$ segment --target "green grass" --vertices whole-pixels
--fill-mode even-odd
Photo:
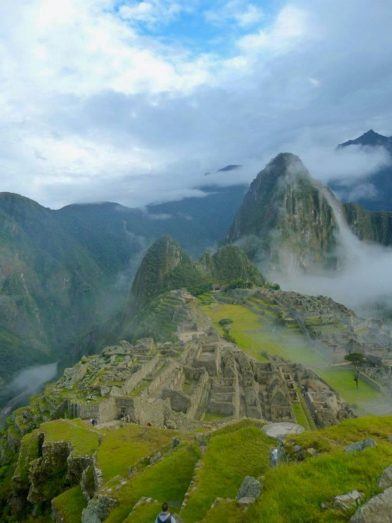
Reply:
[[[360,389],[356,390],[352,370],[332,366],[321,352],[312,348],[300,332],[292,328],[284,327],[272,331],[271,314],[268,305],[259,300],[250,299],[249,303],[253,310],[247,306],[235,304],[224,304],[216,302],[212,304],[203,306],[203,310],[211,319],[214,325],[221,335],[226,334],[219,321],[224,318],[230,318],[233,322],[230,327],[229,332],[234,341],[249,355],[260,361],[265,360],[263,352],[281,357],[289,361],[300,363],[311,368],[342,396],[347,403],[351,404],[358,414],[362,415],[384,411],[387,400],[384,395],[362,380],[358,383]],[[265,315],[257,314],[257,310],[264,311]],[[298,408],[296,414],[302,416]],[[381,404],[383,409],[377,410]]]
[[[270,311],[263,311],[261,302],[253,302],[254,308],[267,313],[263,316],[245,305],[216,303],[203,307],[204,312],[210,317],[218,331],[223,335],[224,331],[219,323],[220,319],[228,318],[233,321],[229,329],[230,335],[234,338],[237,345],[250,355],[260,361],[266,360],[262,353],[264,352],[284,358],[290,361],[302,363],[308,365],[325,364],[325,360],[321,354],[310,347],[302,334],[291,329],[281,328],[272,333],[271,316]]]
[[[347,521],[355,509],[345,514],[335,508],[321,509],[321,503],[331,501],[334,496],[346,493],[356,489],[364,493],[366,499],[378,492],[377,481],[383,469],[392,462],[392,446],[386,439],[392,428],[392,417],[369,417],[361,419],[349,420],[338,426],[334,426],[324,430],[305,433],[291,438],[293,442],[306,446],[318,447],[325,452],[299,463],[284,464],[274,469],[270,469],[265,475],[263,495],[249,511],[244,521],[249,522],[299,523]],[[376,448],[369,448],[361,452],[351,453],[344,452],[344,446],[351,441],[356,441],[371,436],[378,440]]]
[[[97,432],[89,427],[87,422],[77,419],[71,420],[60,419],[44,423],[40,426],[40,430],[45,434],[45,441],[69,441],[72,446],[74,455],[84,456],[85,455],[91,455],[98,448],[99,440]]]
[[[169,442],[176,432],[134,425],[98,430],[102,438],[100,463],[109,479],[103,486],[102,493],[106,491],[118,501],[106,521],[110,523],[131,522],[153,522],[164,500],[168,502],[172,512],[179,512],[192,478],[195,482],[187,503],[179,515],[185,523],[219,523],[224,520],[233,523],[303,523],[348,521],[352,511],[345,514],[334,508],[321,509],[321,504],[332,501],[333,497],[356,489],[364,493],[364,501],[378,492],[377,481],[382,471],[392,463],[392,445],[388,439],[392,431],[392,416],[368,416],[363,418],[349,419],[322,430],[311,430],[287,438],[286,448],[289,455],[294,456],[293,445],[301,445],[305,450],[312,447],[319,453],[314,456],[306,455],[305,461],[291,461],[271,469],[269,465],[269,450],[275,443],[260,430],[262,423],[251,420],[244,420],[224,426],[206,437],[207,447],[202,456],[198,445],[190,443],[192,435],[184,433],[181,445],[167,454],[157,463],[139,468],[123,485],[114,476],[127,472],[130,465]],[[41,425],[50,441],[67,439],[80,450],[94,452],[96,441],[90,437],[98,435],[80,420],[57,420]],[[68,488],[58,495],[58,490],[53,490],[55,509],[65,523],[78,523],[86,503],[79,486],[71,488],[58,484],[60,489]],[[234,500],[245,475],[263,476],[263,493],[256,503],[247,510],[239,507]],[[18,466],[26,478],[29,462],[37,457],[37,429],[23,439]],[[360,452],[345,453],[345,445],[370,437],[376,440],[377,446]],[[152,497],[153,503],[142,503],[132,510],[141,497]],[[214,508],[210,507],[218,497],[233,499],[219,501]],[[82,446],[80,440],[86,438]]]
[[[328,384],[340,394],[345,401],[352,405],[354,405],[360,414],[369,414],[372,410],[372,403],[377,403],[377,401],[381,401],[385,402],[385,396],[367,383],[360,379],[358,388],[357,390],[354,380],[354,374],[351,369],[335,367],[330,367],[328,368],[321,368],[316,371]]]
[[[213,303],[212,305],[204,306],[203,309],[212,320],[214,325],[222,336],[225,330],[219,325],[219,321],[225,318],[230,318],[233,322],[230,328],[230,334],[235,340],[236,344],[245,350],[254,357],[261,361],[265,360],[262,351],[267,349],[261,345],[254,337],[252,332],[260,328],[260,319],[258,315],[249,309],[242,305]]]
[[[153,501],[149,503],[143,503],[139,505],[133,510],[131,512],[128,517],[124,519],[123,523],[144,523],[149,522],[153,523],[161,510],[161,506],[162,504],[156,501]]]
[[[126,518],[137,501],[142,497],[150,497],[157,500],[161,504],[166,501],[172,508],[172,510],[178,510],[182,502],[192,477],[195,465],[200,456],[199,449],[193,445],[181,446],[156,464],[148,467],[128,480],[128,482],[114,494],[118,500],[119,504],[110,514],[106,521],[108,523],[120,523]]]
[[[309,421],[308,417],[301,403],[294,403],[292,406],[297,423],[301,425],[306,429],[310,429],[312,428]]]
[[[145,427],[138,425],[128,424],[116,429],[111,429],[102,431],[103,439],[97,453],[97,462],[99,467],[102,471],[104,479],[107,480],[117,475],[126,476],[130,467],[134,465],[141,459],[152,454],[170,443],[171,439],[177,434],[169,431],[163,431],[153,427]]]
[[[240,507],[235,501],[231,500],[222,500],[209,510],[204,518],[203,517],[202,523],[238,523],[243,522],[245,517],[246,517],[244,513],[245,511],[244,507]]]
[[[268,468],[269,458],[269,450],[271,446],[271,441],[259,428],[250,424],[238,424],[218,431],[211,437],[206,451],[202,459],[202,464],[196,475],[196,486],[189,499],[187,504],[180,514],[186,522],[201,521],[209,509],[216,497],[235,497],[245,475],[259,476]]]
[[[87,502],[82,493],[80,486],[79,485],[67,490],[55,498],[52,502],[57,514],[60,516],[63,523],[80,523],[83,509],[87,506]]]
[[[313,447],[321,451],[327,451],[332,450],[337,447],[343,447],[350,443],[371,437],[383,441],[387,441],[390,434],[392,434],[392,416],[364,416],[366,417],[354,418],[345,420],[337,425],[333,425],[325,429],[305,432],[299,435],[289,437],[286,441],[303,446],[304,448]]]
[[[16,469],[15,470],[15,475],[20,483],[27,484],[28,486],[29,480],[29,468],[30,462],[38,457],[38,437],[39,431],[35,430],[24,436],[21,442]]]

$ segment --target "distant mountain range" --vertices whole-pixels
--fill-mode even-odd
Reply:
[[[115,203],[108,202],[93,204],[70,205],[56,211],[50,210],[27,198],[12,193],[0,193],[0,388],[19,369],[32,364],[65,359],[74,360],[73,348],[79,339],[103,322],[114,316],[126,303],[133,277],[144,253],[151,243],[165,234],[169,234],[180,243],[191,256],[197,257],[209,247],[214,248],[229,227],[246,190],[246,186],[238,185],[224,188],[210,186],[201,188],[205,196],[148,206],[145,210],[128,208]]]
[[[288,153],[278,155],[255,179],[248,191],[245,185],[225,187],[208,186],[200,188],[205,196],[186,198],[180,201],[150,205],[143,209],[132,209],[111,202],[70,205],[54,212],[27,198],[12,193],[0,193],[0,386],[9,380],[16,371],[28,365],[56,361],[69,363],[79,356],[82,349],[79,341],[124,310],[135,273],[145,252],[154,241],[168,234],[195,260],[209,248],[215,249],[221,243],[241,242],[252,259],[262,260],[274,266],[295,264],[305,271],[337,267],[340,262],[336,254],[336,207],[360,239],[373,241],[386,245],[392,245],[392,213],[369,211],[355,204],[341,204],[331,192],[313,179],[298,157]],[[379,143],[381,135],[365,133],[366,143]],[[217,261],[205,258],[203,263],[210,264],[209,271]]]
[[[392,137],[387,137],[377,133],[373,130],[369,130],[358,138],[344,142],[338,146],[338,150],[355,146],[366,149],[383,148],[390,155],[391,159],[390,164],[369,175],[355,177],[354,179],[335,180],[329,185],[344,202],[357,203],[369,210],[374,211],[392,211]]]

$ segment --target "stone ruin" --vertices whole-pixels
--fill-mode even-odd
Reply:
[[[206,332],[195,331],[191,338],[187,329],[186,341],[158,344],[151,339],[144,339],[133,345],[125,341],[105,349],[98,355],[83,358],[81,362],[71,369],[66,370],[58,386],[67,390],[67,398],[64,409],[66,415],[88,419],[93,418],[99,423],[120,420],[163,427],[190,429],[204,423],[226,418],[238,419],[244,417],[263,419],[270,421],[296,421],[293,406],[298,402],[312,421],[318,426],[330,424],[351,414],[345,405],[328,386],[309,370],[273,357],[262,363],[251,358],[235,345],[223,339],[211,329]]]

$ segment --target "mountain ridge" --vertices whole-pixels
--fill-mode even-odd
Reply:
[[[352,147],[358,147],[368,151],[371,151],[377,148],[385,151],[390,159],[388,163],[370,174],[342,180],[336,179],[331,181],[329,185],[339,196],[346,203],[356,203],[368,210],[381,212],[392,211],[392,191],[391,187],[392,173],[392,137],[388,137],[375,132],[371,129],[355,139],[346,141],[337,146],[337,150],[343,150]]]

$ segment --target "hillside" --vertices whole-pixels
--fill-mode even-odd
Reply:
[[[281,464],[275,468],[270,466],[270,453],[276,442],[261,430],[263,424],[249,420],[215,427],[198,435],[129,424],[95,428],[77,420],[59,420],[43,424],[23,441],[13,482],[16,496],[28,496],[28,503],[51,510],[55,521],[69,523],[96,521],[120,522],[137,521],[153,521],[163,501],[169,500],[171,509],[184,523],[200,521],[217,523],[222,521],[243,522],[269,521],[273,523],[303,521],[348,521],[357,509],[355,502],[338,498],[356,490],[360,492],[359,504],[363,506],[369,500],[390,485],[390,481],[379,486],[383,472],[392,459],[392,447],[388,437],[392,429],[392,418],[373,417],[347,421],[338,426],[290,437],[286,442]],[[255,503],[249,500],[239,503],[236,498],[246,475],[263,488]],[[344,452],[346,446],[370,437],[375,447],[353,453]],[[389,510],[386,503],[378,506],[378,515],[385,518]],[[27,509],[22,504],[19,521],[24,520],[23,511]],[[39,448],[44,450],[41,458]]]
[[[58,359],[60,350],[75,339],[76,335],[91,324],[96,313],[95,305],[99,299],[100,288],[105,282],[105,275],[100,267],[85,248],[59,226],[51,211],[26,198],[3,192],[0,196],[0,222],[1,237],[0,260],[0,339],[0,379],[5,380],[15,371],[22,367],[35,362],[52,361]]]
[[[186,198],[181,201],[149,206],[146,210],[130,209],[114,203],[107,203],[71,205],[55,211],[43,207],[31,200],[15,194],[0,193],[0,223],[1,237],[0,260],[0,387],[10,379],[15,372],[29,365],[57,361],[71,363],[79,353],[79,340],[117,314],[126,303],[134,274],[147,247],[160,236],[170,233],[194,255],[198,256],[224,236],[244,191],[244,186],[202,188],[205,197]]]
[[[62,377],[9,417],[0,437],[0,513],[3,521],[47,521],[51,514],[57,522],[146,521],[166,499],[184,521],[256,521],[304,518],[347,521],[356,507],[343,508],[333,499],[357,487],[361,492],[361,504],[378,492],[377,482],[392,448],[388,438],[390,418],[374,417],[343,422],[341,430],[336,424],[388,402],[390,397],[383,359],[389,359],[392,343],[391,333],[378,323],[359,319],[351,310],[324,297],[306,297],[271,287],[238,247],[226,246],[194,263],[169,236],[156,241],[143,258],[134,284],[133,313],[118,332],[116,342],[65,370]],[[284,463],[271,468],[270,451],[278,444],[260,429],[267,423],[289,423],[306,433],[285,441]],[[297,504],[298,491],[294,488],[283,498],[278,485],[284,475],[295,480],[303,474],[319,474],[319,484],[306,503]],[[234,500],[246,475],[264,484],[262,495],[249,502],[238,503]],[[353,469],[353,458],[341,451],[345,445],[369,437],[376,440],[377,446],[363,452],[360,468]],[[361,350],[371,364],[362,368],[357,390],[353,382],[354,368],[345,365],[345,354]],[[198,279],[209,284],[207,291],[191,290]],[[332,465],[339,470],[339,482]]]

